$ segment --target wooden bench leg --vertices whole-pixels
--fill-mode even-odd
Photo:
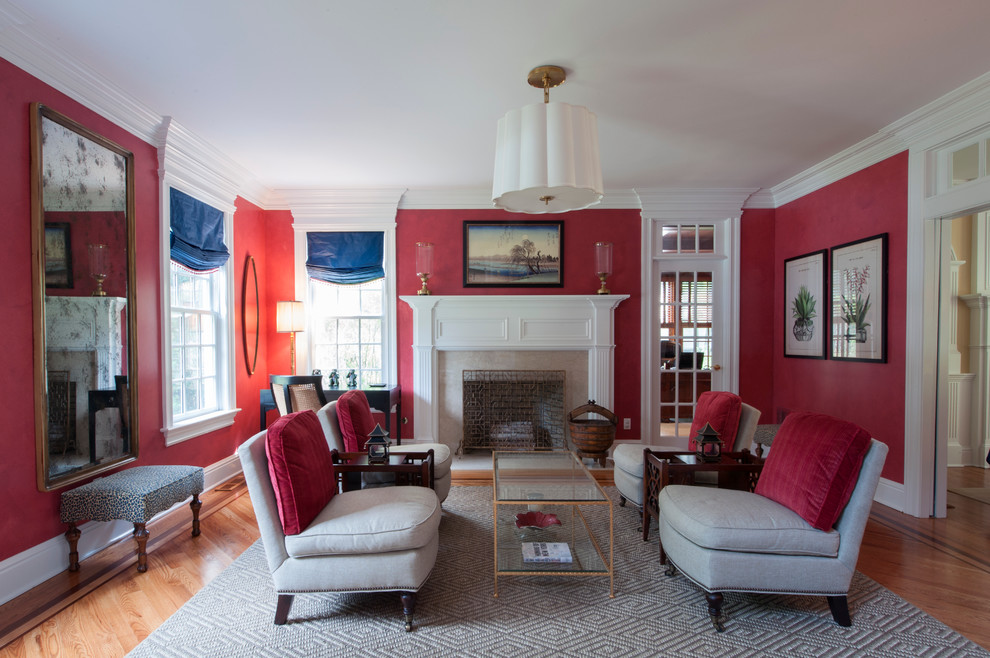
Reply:
[[[198,494],[193,494],[192,499],[190,503],[190,507],[192,511],[193,518],[192,523],[192,536],[195,537],[200,535],[200,526],[199,515],[202,504],[198,497]]]
[[[65,534],[66,539],[69,544],[69,564],[68,571],[74,572],[79,570],[79,563],[77,546],[81,533],[74,522],[68,522],[69,527]]]
[[[137,543],[138,549],[138,560],[137,571],[143,573],[147,571],[147,559],[146,548],[149,535],[144,523],[134,523],[134,537]]]

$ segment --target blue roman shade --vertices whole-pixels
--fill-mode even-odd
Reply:
[[[216,269],[225,264],[229,257],[229,253],[224,241],[224,213],[174,188],[170,188],[170,251],[172,260],[193,271],[204,272]]]
[[[322,281],[338,284],[356,284],[369,282],[384,277],[383,261],[384,247],[384,232],[308,232],[307,236],[308,248],[307,271],[310,277]]]

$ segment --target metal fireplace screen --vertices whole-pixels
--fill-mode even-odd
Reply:
[[[487,449],[512,449],[521,450],[566,449],[564,399],[565,371],[477,370],[464,370],[463,375],[463,435],[460,450]]]

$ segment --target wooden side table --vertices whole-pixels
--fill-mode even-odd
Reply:
[[[736,452],[723,452],[720,461],[712,463],[699,460],[694,452],[651,451],[648,447],[644,452],[644,466],[642,512],[642,535],[644,542],[648,537],[651,516],[659,521],[658,506],[658,497],[661,490],[669,484],[681,484],[694,485],[695,474],[701,472],[715,472],[718,476],[718,487],[754,491],[764,461],[747,450]]]
[[[345,476],[349,473],[394,473],[396,485],[408,485],[434,488],[434,453],[432,449],[424,452],[406,452],[399,454],[390,454],[388,464],[369,464],[367,452],[340,452],[334,448],[331,453],[335,474],[340,491],[349,491],[352,487],[351,479]]]

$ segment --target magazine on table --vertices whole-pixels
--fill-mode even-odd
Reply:
[[[528,562],[544,562],[567,563],[572,562],[572,557],[568,544],[563,542],[522,542],[523,561]]]

